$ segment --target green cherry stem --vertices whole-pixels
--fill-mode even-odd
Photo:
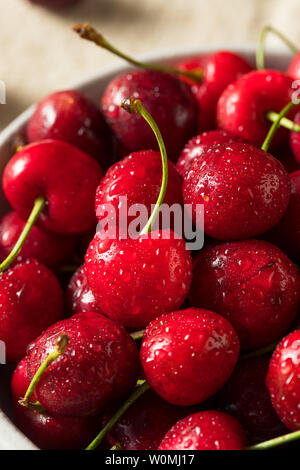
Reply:
[[[300,430],[293,432],[261,443],[247,447],[245,450],[266,450],[271,449],[278,446],[295,441],[300,439]]]
[[[136,341],[138,341],[142,339],[144,334],[144,331],[146,330],[141,330],[134,332],[129,335]]]
[[[258,47],[256,57],[256,66],[258,70],[265,69],[265,45],[267,36],[270,32],[275,35],[290,49],[293,54],[297,54],[299,51],[298,47],[284,35],[279,31],[275,28],[267,24],[262,30],[260,35]]]
[[[162,136],[158,127],[153,118],[143,106],[140,100],[131,97],[122,103],[121,107],[125,109],[128,113],[135,113],[141,115],[149,125],[153,131],[157,140],[159,147],[161,155],[162,163],[162,182],[160,192],[157,201],[149,219],[147,223],[141,232],[141,236],[142,235],[149,233],[154,222],[158,214],[161,205],[164,199],[167,187],[168,179],[168,165],[167,154],[164,142]]]
[[[41,412],[40,406],[41,406],[38,402],[30,403],[30,400],[34,391],[42,376],[46,370],[51,364],[54,361],[62,354],[64,353],[70,340],[66,334],[59,335],[59,337],[55,346],[54,350],[49,354],[45,360],[38,369],[31,381],[25,394],[24,398],[19,401],[19,404],[25,407],[29,408],[34,409],[39,412]]]
[[[123,449],[120,443],[118,442],[110,448],[110,451],[116,451],[123,450]]]
[[[203,72],[199,69],[192,71],[183,71],[171,66],[156,64],[150,64],[138,61],[132,58],[126,54],[122,52],[116,48],[91,26],[87,23],[82,24],[74,25],[73,30],[82,38],[88,40],[103,48],[117,56],[123,59],[129,63],[139,68],[164,72],[170,73],[172,74],[185,76],[197,82],[201,82],[203,77]]]
[[[279,126],[287,127],[285,122],[289,122],[289,130],[294,130],[298,132],[300,131],[300,126],[296,125],[290,120],[285,117],[289,112],[295,105],[293,102],[289,102],[279,113],[272,111],[266,112],[266,118],[273,122],[273,123],[262,145],[261,149],[267,152],[269,148],[271,142]]]
[[[45,206],[45,198],[41,196],[35,200],[33,208],[24,228],[17,241],[14,247],[10,253],[7,257],[0,265],[0,275],[8,268],[18,255],[32,228]]]
[[[113,416],[106,425],[91,443],[85,450],[92,450],[96,449],[103,439],[107,433],[118,421],[122,416],[138,398],[150,388],[147,382],[143,380],[143,384],[135,389],[131,396],[127,400],[121,407]]]

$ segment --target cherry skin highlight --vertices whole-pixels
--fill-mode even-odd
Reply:
[[[204,204],[205,223],[204,228],[206,234],[214,238],[222,240],[230,240],[254,237],[263,233],[274,226],[283,215],[287,208],[290,195],[290,182],[287,173],[282,164],[270,154],[248,144],[234,142],[230,144],[223,144],[210,148],[194,161],[189,171],[184,177],[183,190],[184,204],[192,204],[192,219],[196,223],[197,204]]]
[[[71,339],[64,353],[53,362],[44,373],[36,387],[35,392],[37,399],[51,415],[74,416],[88,416],[100,414],[109,404],[127,395],[135,385],[139,368],[137,347],[134,341],[122,326],[97,313],[91,312],[77,314],[70,318],[57,323],[48,328],[28,349],[27,356],[28,377],[30,381],[42,363],[53,349],[59,336],[64,333]]]
[[[87,279],[85,273],[84,266],[81,266],[74,274],[71,279],[67,287],[66,294],[66,300],[68,312],[72,314],[83,312],[91,312],[103,313],[100,308],[97,304],[95,300],[94,296],[88,284]]]
[[[22,432],[42,450],[68,450],[85,448],[93,438],[99,428],[100,420],[99,416],[91,417],[70,417],[56,416],[54,417],[44,413],[39,413],[20,405],[18,401],[23,398],[29,385],[27,374],[27,358],[25,357],[18,365],[13,374],[12,378],[11,387],[14,406],[14,418],[17,425]]]
[[[158,147],[156,139],[151,129],[141,116],[134,114],[129,114],[120,107],[123,102],[133,96],[141,101],[156,122],[163,136],[169,158],[173,160],[177,159],[184,145],[193,134],[195,129],[196,113],[196,106],[194,98],[188,85],[184,83],[179,79],[169,74],[154,71],[134,70],[125,74],[118,76],[110,82],[102,98],[102,111],[109,125],[123,148],[123,154],[145,149],[157,149]]]
[[[189,308],[185,310],[169,313],[156,319],[149,324],[145,331],[140,352],[141,363],[147,380],[151,388],[166,401],[172,404],[182,406],[193,405],[204,401],[215,394],[228,380],[236,364],[239,352],[239,340],[231,324],[220,315],[204,309]]]
[[[53,139],[67,142],[77,147],[86,153],[93,156],[101,165],[105,169],[111,164],[109,144],[109,130],[98,108],[83,94],[74,90],[67,90],[51,94],[39,102],[33,115],[30,119],[26,130],[28,142],[31,143],[43,140]]]
[[[56,268],[71,259],[75,246],[75,242],[73,238],[53,233],[38,226],[33,226],[21,250],[19,255],[22,259],[31,258],[35,258],[41,263],[51,268]],[[13,211],[4,216],[0,221],[0,257],[3,261],[9,255],[16,243],[26,223]]]
[[[95,225],[94,198],[96,189],[103,174],[101,168],[94,159],[66,142],[52,140],[48,140],[28,145],[14,155],[5,168],[3,178],[3,190],[12,207],[22,219],[27,220],[35,201],[38,196],[45,196],[47,204],[38,221],[48,230],[67,235],[84,232]]]
[[[284,434],[288,432],[279,419],[272,405],[268,391],[265,382],[269,365],[269,357],[259,357],[240,361],[236,367],[232,375],[219,394],[217,402],[220,409],[237,419],[245,431],[249,444],[254,444],[265,441]]]
[[[293,431],[300,429],[300,410],[299,406],[300,394],[300,329],[291,333],[280,342],[272,356],[266,381],[274,408],[281,420],[289,430]]]
[[[248,240],[224,243],[214,246],[210,246],[200,252],[195,261],[192,286],[189,295],[189,300],[193,306],[211,309],[226,317],[232,324],[238,333],[242,349],[253,349],[262,347],[272,343],[287,331],[296,317],[299,305],[300,293],[300,283],[298,271],[294,265],[280,249],[273,245],[264,241]]]
[[[85,259],[85,268],[88,282],[99,306],[106,315],[128,327],[143,328],[152,320],[163,313],[180,307],[184,301],[190,287],[192,272],[191,257],[182,238],[177,238],[173,232],[167,231],[157,231],[149,234],[141,235],[136,239],[103,239],[100,232],[96,234],[88,249]]]
[[[243,450],[246,441],[244,432],[240,424],[232,417],[224,413],[217,411],[205,411],[190,415],[177,423],[171,428],[162,441],[158,449],[159,450]]]
[[[194,160],[195,159],[203,154],[211,147],[220,144],[231,144],[232,142],[241,141],[238,137],[223,130],[218,129],[204,132],[192,138],[185,146],[177,162],[176,167],[179,173],[183,176],[190,168]]]
[[[217,123],[220,128],[239,136],[244,140],[259,147],[261,146],[270,128],[270,123],[265,116],[268,111],[273,111],[280,112],[292,99],[292,95],[295,90],[292,87],[293,80],[283,73],[275,70],[259,70],[248,73],[227,87],[222,94],[218,102],[217,109]],[[277,132],[273,142],[274,146],[281,144],[286,142],[289,134],[287,130],[281,128]],[[297,111],[293,110],[289,113],[288,117],[293,117]]]
[[[18,264],[4,272],[0,277],[0,303],[1,307],[0,318],[0,340],[5,343],[6,351],[6,362],[18,362],[25,354],[27,345],[39,335],[46,327],[63,318],[63,300],[62,291],[57,279],[51,271],[43,265],[34,260],[28,260]]]

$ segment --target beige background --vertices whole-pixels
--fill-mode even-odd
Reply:
[[[300,0],[84,0],[76,6],[58,13],[33,5],[27,0],[0,0],[0,77],[7,85],[7,105],[0,105],[0,129],[22,110],[52,90],[67,88],[70,84],[120,60],[80,39],[71,30],[71,26],[78,22],[89,21],[98,28],[113,42],[132,54],[157,51],[163,48],[218,44],[247,43],[256,41],[260,30],[263,25],[270,23],[279,28],[300,45]]]

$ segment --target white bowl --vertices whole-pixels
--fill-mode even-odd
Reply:
[[[10,389],[9,387],[11,374],[13,367],[9,365],[8,366],[0,365],[0,450],[33,450],[38,448],[13,424],[11,418],[12,414],[11,407]],[[109,81],[115,76],[129,69],[126,65],[112,67],[96,74],[86,80],[76,84],[66,86],[66,88],[79,90],[85,93],[95,102],[99,102],[102,94]],[[11,146],[12,140],[15,134],[20,133],[24,128],[34,110],[34,106],[31,106],[11,123],[0,135],[0,169],[1,175],[6,164],[12,155]],[[192,49],[188,50],[176,50],[171,52],[167,52],[154,56],[142,57],[143,60],[155,62],[173,63],[185,57],[199,54],[208,53],[220,49],[225,49],[223,44],[220,48],[216,46],[212,47]],[[280,69],[285,70],[291,58],[289,53],[271,51],[273,52],[268,52],[267,66]],[[255,64],[255,46],[249,46],[247,47],[229,47],[227,48],[241,54],[251,62]],[[2,191],[0,192],[0,215],[4,214],[7,210],[8,206]]]

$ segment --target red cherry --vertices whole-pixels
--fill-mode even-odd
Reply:
[[[38,400],[51,415],[75,416],[85,416],[98,414],[109,404],[125,396],[134,386],[136,382],[139,368],[136,344],[123,327],[99,314],[89,312],[77,314],[70,318],[57,323],[48,328],[31,346],[28,350],[28,377],[30,381],[38,369],[53,349],[59,336],[64,333],[71,339],[64,353],[55,360],[45,371],[35,389],[35,393]]]
[[[217,411],[205,411],[190,415],[177,423],[168,432],[161,443],[158,449],[163,450],[242,450],[246,441],[243,429],[235,419],[224,413]]]
[[[183,195],[185,204],[192,204],[192,217],[196,223],[197,204],[203,204],[205,213],[205,233],[214,238],[224,240],[247,238],[255,236],[265,232],[277,223],[283,215],[287,208],[290,195],[290,184],[288,175],[281,163],[268,153],[248,144],[234,142],[230,144],[223,144],[210,148],[194,161],[189,172],[184,176]]]
[[[224,144],[222,143],[230,144],[233,142],[238,142],[242,140],[238,137],[223,130],[213,130],[211,131],[204,132],[199,135],[192,138],[185,146],[177,162],[176,167],[179,173],[183,176],[190,168],[195,158],[196,158],[202,155],[211,147],[218,144]]]
[[[68,312],[72,314],[83,312],[92,312],[102,313],[102,311],[96,302],[93,294],[88,284],[84,269],[84,266],[81,266],[74,274],[71,279],[67,288],[66,293],[66,297]]]
[[[115,445],[117,441],[121,446],[123,450],[157,450],[162,439],[167,432],[178,420],[182,418],[190,412],[190,408],[176,407],[165,402],[157,395],[153,391],[149,390],[137,400],[119,420],[108,434],[107,438],[111,446]],[[111,416],[111,413],[105,413],[103,421],[103,426],[107,424]]]
[[[204,55],[199,55],[185,59],[177,64],[177,67],[179,70],[191,72],[196,71],[201,74],[203,75],[203,71],[205,67],[211,56],[211,54],[202,54]],[[195,85],[195,81],[193,78],[185,76],[186,75],[181,75],[180,78],[184,81],[190,85]],[[201,82],[202,84],[202,79]]]
[[[300,133],[295,131],[292,131],[290,134],[290,145],[293,152],[294,157],[299,165],[300,161]],[[299,112],[295,115],[294,119],[294,123],[298,125],[300,124],[300,112]]]
[[[236,334],[229,322],[219,315],[204,309],[189,308],[185,310],[174,312],[161,316],[150,323],[145,331],[140,353],[141,362],[149,385],[165,400],[175,405],[185,406],[200,403],[212,396],[223,386],[230,376],[237,361],[239,350],[239,342]]]
[[[190,301],[194,306],[211,309],[226,317],[236,329],[243,349],[255,349],[272,343],[289,328],[296,316],[299,305],[300,293],[300,283],[298,271],[291,261],[283,254],[279,248],[264,241],[248,240],[220,244],[216,246],[210,246],[200,252],[195,262],[193,280],[189,296]]]
[[[241,424],[246,432],[249,443],[252,444],[268,440],[286,433],[287,431],[274,411],[265,382],[266,377],[269,365],[269,357],[259,357],[241,361],[237,366],[229,380],[225,386],[221,391],[218,398],[218,404],[221,409],[236,418]]]
[[[127,208],[137,204],[143,204],[147,209],[149,215],[151,212],[151,206],[156,203],[160,190],[162,179],[162,165],[160,152],[148,151],[142,151],[133,153],[111,167],[101,181],[96,193],[96,199],[95,204],[97,216],[99,209],[107,204],[111,204],[114,208],[117,216],[117,223],[123,206],[120,202],[120,197],[127,197]],[[174,204],[182,204],[182,190],[181,192],[182,180],[173,163],[168,161],[168,184],[166,193],[163,201],[170,206]],[[128,217],[128,223],[134,218]],[[101,213],[100,221],[103,216]]]
[[[294,57],[289,66],[287,72],[287,74],[295,80],[296,80],[300,79],[300,52],[298,52]]]
[[[87,417],[83,418],[58,416],[54,417],[44,413],[38,413],[30,409],[28,409],[18,404],[19,399],[24,396],[29,385],[27,374],[27,358],[25,357],[18,365],[13,374],[11,386],[14,405],[14,418],[17,425],[24,434],[42,450],[57,450],[80,449],[85,448],[86,446],[93,437],[99,428],[100,421],[99,417]]]
[[[85,266],[88,282],[99,306],[107,316],[129,327],[140,328],[144,327],[153,319],[165,312],[173,310],[181,306],[188,292],[191,280],[191,258],[183,240],[168,231],[157,231],[149,234],[140,235],[138,239],[103,239],[101,233],[96,234],[88,249],[85,259]]]
[[[281,248],[293,261],[300,261],[300,220],[299,216],[300,210],[300,170],[297,171],[289,174],[291,185],[291,195],[288,207],[283,217],[277,225],[270,232],[266,234],[269,240],[273,242]]]
[[[227,51],[220,51],[205,57],[199,56],[199,63],[198,67],[203,68],[203,79],[201,83],[194,83],[192,87],[192,92],[194,93],[199,110],[198,117],[198,132],[205,130],[216,128],[216,108],[218,100],[225,88],[243,75],[251,71],[253,68],[244,58],[234,53]],[[193,65],[197,65],[196,58],[192,58],[178,64],[178,67],[184,70],[188,70]]]
[[[130,114],[120,107],[123,101],[133,96],[140,99],[147,110],[154,118],[163,136],[169,159],[176,160],[188,139],[193,135],[196,116],[196,108],[194,99],[188,85],[170,74],[154,71],[134,70],[125,74],[118,76],[110,82],[102,97],[102,111],[108,123],[124,148],[124,153],[147,149],[157,149],[157,143],[154,135],[150,128],[140,115]]]
[[[278,112],[291,101],[293,92],[295,91],[292,87],[293,80],[283,73],[275,70],[257,70],[247,74],[228,86],[220,97],[217,107],[217,122],[219,127],[227,131],[237,135],[246,141],[257,146],[261,146],[270,128],[270,123],[267,118],[266,114],[270,111],[274,111]],[[287,139],[289,133],[285,130],[281,129],[277,134],[274,140],[277,144],[281,143]],[[294,116],[295,112],[294,110],[289,116]]]
[[[300,330],[297,330],[284,338],[277,347],[273,355],[271,360],[267,377],[267,384],[273,405],[280,418],[287,428],[293,431],[294,430],[300,429],[300,409],[299,405],[300,399]]]
[[[0,340],[5,343],[6,351],[6,362],[15,362],[20,360],[24,356],[27,345],[41,333],[46,328],[53,323],[61,319],[63,315],[63,300],[61,288],[54,274],[43,265],[34,260],[30,260],[16,265],[12,268],[0,275]]]
[[[27,138],[29,143],[47,139],[53,139],[65,141],[79,148],[86,153],[91,155],[100,163],[103,168],[107,168],[110,162],[108,137],[109,131],[104,120],[96,106],[83,94],[77,91],[70,90],[53,93],[38,103],[36,109],[27,126]]]
[[[57,268],[65,262],[69,260],[74,250],[75,243],[73,238],[64,236],[50,232],[38,226],[33,226],[21,250],[20,255],[23,258],[35,258],[40,262],[51,268]],[[3,217],[0,221],[0,256],[2,260],[6,258],[12,250],[25,226],[25,222],[14,212],[10,212]]]
[[[95,218],[93,206],[95,191],[103,174],[101,168],[93,158],[67,143],[60,141],[49,140],[28,145],[12,157],[4,170],[3,181],[3,190],[9,202],[21,218],[27,219],[34,205],[35,199],[39,196],[45,196],[47,204],[45,210],[41,213],[39,220],[46,229],[63,234],[70,234],[83,232],[94,226]]]

